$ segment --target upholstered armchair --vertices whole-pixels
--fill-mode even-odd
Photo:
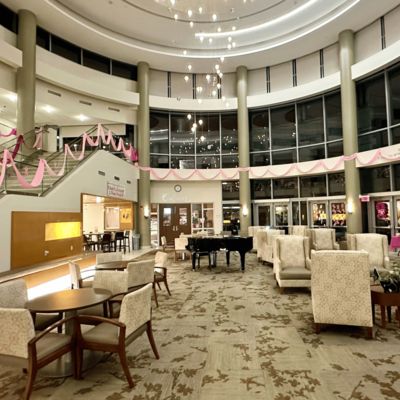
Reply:
[[[178,238],[175,238],[175,246],[174,261],[177,261],[178,259],[178,254],[183,253],[188,253],[189,255],[190,260],[191,258],[191,253],[190,251],[186,249],[186,245],[188,245],[188,238],[182,237]]]
[[[93,276],[94,275],[90,276],[83,278],[82,279],[81,271],[79,265],[70,261],[69,263],[69,267],[71,279],[71,288],[74,289],[87,288],[91,288],[93,283],[94,282],[90,281],[84,282],[84,279],[92,278]]]
[[[388,242],[388,238],[386,235],[374,234],[348,234],[347,238],[347,242],[349,250],[358,251],[365,250],[369,255],[369,259],[370,273],[371,277],[375,268],[380,272],[386,271],[390,268],[389,253]]]
[[[159,355],[156,346],[153,335],[151,323],[151,293],[152,285],[149,284],[142,288],[125,296],[122,302],[119,320],[96,317],[92,317],[82,316],[76,317],[77,369],[77,378],[82,380],[82,371],[83,349],[114,353],[118,353],[124,371],[129,385],[132,389],[134,385],[130,372],[126,356],[126,348],[136,339],[146,332],[155,357],[159,360]],[[101,323],[96,327],[82,334],[81,327],[82,324],[93,324],[93,320]]]
[[[336,241],[336,234],[334,229],[321,228],[319,229],[307,229],[307,235],[310,239],[310,251],[313,250],[319,251],[322,250],[339,250],[340,248],[339,244]]]
[[[0,308],[0,364],[2,364],[21,369],[27,373],[27,380],[23,400],[29,400],[38,370],[70,351],[72,360],[74,375],[75,373],[75,361],[74,338],[68,335],[57,333],[50,333],[51,330],[61,327],[66,322],[72,319],[73,317],[61,320],[50,326],[42,332],[35,333],[35,328],[32,317],[28,309],[16,308]],[[13,398],[19,398],[16,393]]]
[[[311,287],[311,261],[309,257],[309,241],[308,237],[296,236],[276,236],[274,243],[274,271],[277,282],[280,288],[280,291],[283,295],[285,287]]]
[[[255,232],[255,237],[253,237],[253,249],[255,248],[254,244],[254,240],[256,240],[257,256],[257,260],[262,262],[262,258],[263,250],[267,244],[267,231],[265,230],[259,230]]]
[[[167,264],[168,254],[166,253],[161,252],[157,252],[155,257],[154,274],[154,291],[155,289],[155,285],[156,283],[161,291],[160,283],[163,282],[166,288],[169,295],[171,297],[171,293],[168,286],[167,279]],[[158,299],[157,298],[156,293],[155,294],[155,299]],[[157,306],[158,308],[158,304],[157,300],[156,301]]]
[[[274,254],[273,249],[274,241],[276,237],[281,235],[285,235],[285,230],[280,230],[274,229],[272,230],[267,230],[266,233],[266,244],[264,244],[264,239],[263,241],[261,251],[261,256],[262,262],[274,263]]]
[[[253,237],[253,250],[257,251],[258,247],[258,232],[261,231],[265,231],[265,227],[263,226],[251,226],[249,227],[248,228],[248,235],[249,237]]]
[[[15,309],[25,309],[25,304],[28,300],[28,294],[26,284],[23,279],[19,279],[11,281],[0,284],[0,308]],[[33,318],[34,318],[34,325],[36,331],[42,331],[62,318],[62,313],[58,314],[44,314],[36,313]],[[60,325],[59,329],[60,333],[62,328]]]
[[[320,333],[320,324],[335,324],[342,325],[363,326],[367,327],[367,337],[372,339],[372,327],[373,325],[370,286],[369,261],[368,253],[364,251],[321,251],[317,252],[312,252],[311,263],[311,283],[312,303],[316,333]]]
[[[307,232],[307,226],[297,225],[294,226],[289,226],[289,235],[303,236],[303,237],[307,236],[306,230]]]
[[[105,253],[97,254],[96,257],[96,264],[101,264],[111,262],[117,262],[122,261],[122,252],[113,252],[109,253]]]
[[[174,246],[170,245],[170,246],[168,245],[167,240],[165,236],[162,236],[161,239],[161,243],[162,251],[167,253],[170,252],[174,252]]]

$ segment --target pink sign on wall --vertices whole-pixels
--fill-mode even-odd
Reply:
[[[113,183],[107,182],[107,195],[113,197],[124,198],[125,194],[125,186]]]
[[[360,196],[361,202],[369,202],[370,200],[370,196]]]

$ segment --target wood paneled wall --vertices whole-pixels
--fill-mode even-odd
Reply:
[[[64,257],[75,256],[82,252],[82,234],[80,237],[48,241],[45,241],[45,227],[46,223],[59,222],[82,222],[82,213],[66,213],[44,212],[12,212],[11,247],[11,269],[15,269],[57,259]],[[45,251],[49,251],[49,255],[45,256]]]

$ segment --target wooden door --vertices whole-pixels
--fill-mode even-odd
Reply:
[[[190,204],[160,204],[159,229],[160,237],[165,236],[168,244],[174,244],[174,239],[179,237],[181,233],[187,234],[191,234],[190,215]]]

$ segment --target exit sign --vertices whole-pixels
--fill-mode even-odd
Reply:
[[[369,202],[370,200],[370,196],[360,196],[361,202]]]

